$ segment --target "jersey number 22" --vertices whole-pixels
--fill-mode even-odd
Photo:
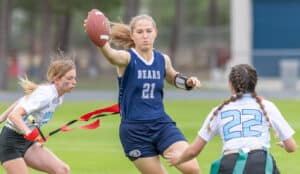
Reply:
[[[253,126],[257,126],[262,124],[262,114],[259,110],[253,109],[243,109],[242,111],[236,110],[232,110],[226,111],[221,113],[221,118],[223,119],[232,118],[229,122],[224,125],[223,130],[224,140],[227,141],[234,138],[247,137],[257,137],[261,136],[261,132],[256,130],[251,129]],[[244,115],[252,115],[253,117],[254,118],[244,121],[240,118]],[[241,126],[241,129],[237,129],[236,130],[237,126]]]

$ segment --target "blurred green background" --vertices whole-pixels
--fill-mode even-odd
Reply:
[[[95,0],[28,0],[24,1],[14,0],[0,0],[0,7],[0,91],[10,90],[15,88],[15,82],[18,76],[27,75],[31,79],[38,83],[46,80],[46,71],[51,59],[61,52],[66,56],[73,57],[77,65],[79,81],[86,82],[80,84],[90,84],[99,80],[99,76],[109,78],[114,74],[115,70],[103,57],[99,52],[97,48],[89,39],[84,31],[83,22],[90,10],[96,8],[102,11],[108,17],[110,21],[128,23],[134,15],[145,13],[151,15],[157,23],[158,29],[158,37],[154,47],[171,56],[174,65],[178,71],[183,71],[188,74],[196,74],[202,79],[209,79],[211,69],[216,67],[223,69],[229,58],[230,46],[229,40],[230,36],[229,32],[230,18],[229,12],[230,0],[191,0],[187,1],[181,0],[166,0],[162,1],[158,0]],[[112,81],[106,81],[101,83],[98,87],[104,86]],[[86,90],[90,86],[86,85]]]
[[[224,0],[109,0],[28,0],[24,1],[16,0],[0,0],[0,114],[15,98],[11,96],[9,100],[3,99],[5,94],[21,94],[22,90],[18,84],[18,76],[26,75],[35,82],[40,83],[45,82],[45,71],[51,59],[61,51],[66,56],[73,57],[77,63],[78,83],[73,93],[82,91],[90,92],[90,96],[99,90],[117,95],[117,80],[115,68],[110,65],[99,52],[97,48],[88,38],[83,28],[83,22],[89,10],[96,8],[104,12],[111,21],[128,23],[131,18],[137,14],[146,13],[152,16],[158,24],[158,37],[154,47],[169,55],[176,70],[187,75],[195,75],[202,81],[203,87],[198,93],[182,93],[185,97],[167,100],[165,104],[166,110],[177,123],[190,142],[192,142],[201,126],[204,119],[212,107],[220,103],[227,91],[227,82],[226,69],[232,54],[232,35],[230,26],[233,22],[230,10],[234,9],[231,3],[239,4],[246,1]],[[112,116],[101,119],[101,127],[95,130],[89,131],[80,130],[68,133],[56,134],[45,145],[55,152],[58,156],[70,165],[74,174],[131,174],[138,173],[130,161],[125,158],[118,136],[118,128],[120,121],[119,116]],[[296,91],[282,89],[281,79],[260,79],[258,85],[258,93],[271,98],[276,98],[275,102],[291,125],[296,130],[295,139],[299,143],[300,138],[298,134],[300,127],[299,123],[298,110],[300,94]],[[92,110],[110,105],[116,102],[99,97],[99,101],[88,101],[88,96],[73,101],[68,100],[68,95],[66,95],[66,101],[56,113],[52,121],[42,129],[46,133],[56,128],[66,122]],[[300,169],[298,163],[300,156],[299,151],[289,154],[275,145],[276,140],[272,136],[272,152],[282,173],[297,173]],[[221,150],[221,142],[216,136],[207,146],[198,158],[202,173],[208,173],[211,162],[219,157]],[[162,160],[169,173],[179,173],[174,168],[170,167]],[[195,95],[208,93],[204,99],[194,99]],[[284,2],[277,0],[265,0],[263,3]],[[245,56],[243,50],[235,50],[239,56]],[[175,86],[166,85],[167,90]],[[30,171],[34,174],[41,173],[32,170]],[[0,173],[4,173],[1,166]],[[284,98],[297,98],[295,99],[282,99]],[[276,49],[276,53],[281,51]],[[270,52],[272,57],[274,52]],[[291,26],[282,26],[286,28]]]
[[[119,115],[115,115],[102,118],[100,127],[95,130],[76,130],[73,132],[59,133],[50,138],[45,145],[49,148],[63,160],[71,166],[72,172],[74,174],[138,174],[138,172],[130,161],[124,155],[119,139],[118,131],[120,120]],[[205,118],[209,111],[216,105],[223,101],[217,100],[191,100],[185,101],[181,100],[165,101],[166,112],[170,114],[177,123],[178,127],[182,130],[189,142],[193,141]],[[94,102],[65,102],[57,111],[53,119],[42,129],[45,134],[59,127],[64,123],[78,117],[87,112],[100,108],[114,104],[116,101],[96,101]],[[300,151],[290,154],[274,144],[278,141],[272,134],[271,151],[276,161],[281,173],[297,173],[300,169],[298,162],[300,158]],[[295,100],[275,100],[274,102],[279,108],[286,119],[296,131],[295,138],[298,143],[300,139],[299,133],[300,129],[300,118],[298,114],[299,101]],[[221,153],[221,142],[218,137],[214,137],[212,141],[210,141],[202,152],[197,158],[203,174],[209,172],[211,162],[219,157]],[[180,173],[174,168],[168,166],[164,160],[162,160],[168,172],[175,174]],[[42,172],[31,171],[32,174],[37,174]],[[0,173],[4,173],[3,168],[0,168]]]

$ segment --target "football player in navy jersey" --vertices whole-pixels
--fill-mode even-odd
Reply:
[[[111,31],[111,43],[115,46],[123,49],[116,49],[111,47],[109,42],[99,49],[109,62],[117,68],[119,87],[119,100],[121,121],[119,133],[125,154],[134,164],[141,173],[146,174],[163,174],[167,173],[160,160],[159,155],[164,156],[165,153],[173,151],[182,151],[189,145],[181,131],[177,128],[175,123],[164,110],[163,99],[163,95],[164,81],[186,90],[190,90],[201,86],[200,81],[195,77],[187,77],[178,72],[173,68],[169,56],[153,48],[154,43],[157,35],[157,29],[153,18],[147,15],[140,15],[133,18],[129,25],[117,23],[113,23]],[[182,173],[189,174],[198,174],[200,171],[196,158],[176,166]]]
[[[42,84],[38,85],[30,81],[26,78],[21,79],[20,83],[24,90],[26,95],[18,100],[0,115],[0,121],[6,121],[0,135],[0,161],[7,174],[29,174],[28,167],[51,174],[69,174],[70,170],[69,166],[61,160],[51,151],[40,143],[39,139],[41,138],[39,128],[50,121],[56,109],[62,104],[64,93],[71,92],[76,84],[76,69],[73,60],[68,58],[62,58],[58,59],[54,59],[50,64],[47,75],[50,84]]]
[[[278,174],[279,172],[274,159],[269,153],[270,143],[270,128],[274,129],[280,139],[279,145],[284,148],[287,152],[291,152],[295,151],[297,146],[293,136],[295,132],[286,121],[278,109],[271,101],[264,99],[256,94],[255,89],[257,82],[257,74],[255,69],[246,64],[240,64],[233,67],[229,75],[229,84],[232,96],[222,104],[212,110],[207,117],[195,140],[183,153],[179,152],[171,152],[165,155],[168,161],[171,165],[176,165],[194,158],[202,151],[207,142],[211,140],[214,135],[219,134],[223,142],[222,155],[221,159],[215,161],[211,168],[211,174],[221,173],[224,174],[241,173],[248,174]]]

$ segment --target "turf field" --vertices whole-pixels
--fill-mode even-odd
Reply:
[[[101,125],[98,129],[89,131],[83,130],[77,130],[73,132],[61,133],[55,135],[49,139],[50,140],[44,144],[49,148],[63,160],[70,165],[73,174],[139,174],[134,166],[123,154],[122,148],[118,136],[118,128],[120,120],[117,114],[113,116],[107,117],[101,119]],[[216,100],[211,101],[205,100],[197,100],[193,101],[165,101],[166,110],[177,123],[178,127],[182,130],[190,142],[195,138],[198,130],[201,126],[204,119],[212,107],[221,102]],[[105,102],[102,101],[98,102],[87,102],[83,103],[75,102],[65,102],[56,112],[53,120],[42,129],[45,134],[50,131],[59,127],[64,123],[81,115],[89,111],[114,104],[115,103],[107,101]],[[300,157],[300,150],[290,154],[275,145],[276,140],[273,135],[271,152],[275,158],[281,173],[296,173],[300,171],[299,161]],[[274,103],[278,106],[285,117],[291,125],[296,131],[295,138],[299,146],[300,143],[300,125],[299,106],[300,102],[296,100],[274,100]],[[219,157],[221,149],[221,143],[218,137],[215,137],[205,148],[201,154],[197,158],[203,174],[209,173],[210,163],[214,160]],[[172,167],[169,167],[162,159],[169,173],[175,174],[180,173]],[[38,174],[41,172],[31,171],[32,174]],[[0,111],[3,111],[3,103],[1,103]],[[5,172],[0,167],[0,174]]]

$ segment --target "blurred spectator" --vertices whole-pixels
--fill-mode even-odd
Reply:
[[[218,48],[217,51],[217,60],[216,65],[218,68],[225,69],[228,62],[230,58],[230,51],[228,49],[221,47],[222,48]]]
[[[19,76],[21,74],[21,70],[20,69],[18,60],[17,55],[15,50],[14,50],[10,52],[10,54],[8,62],[8,75],[10,78],[14,78]]]

